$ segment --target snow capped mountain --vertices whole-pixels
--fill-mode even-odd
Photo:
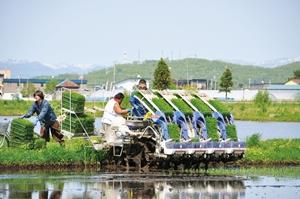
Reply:
[[[288,64],[295,62],[296,62],[300,61],[300,55],[299,57],[289,58],[280,58],[272,60],[268,60],[259,62],[254,62],[238,60],[221,60],[223,61],[232,63],[236,64],[247,65],[259,66],[263,67],[272,68]]]
[[[11,59],[7,59],[3,60],[0,60],[0,69],[10,69],[12,73],[12,78],[19,78],[17,77],[26,78],[32,78],[38,76],[49,76],[62,74],[67,73],[85,74],[93,70],[103,68],[104,66],[93,64],[69,64],[65,63],[56,65],[45,63],[34,61],[23,60]]]

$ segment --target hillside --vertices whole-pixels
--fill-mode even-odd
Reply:
[[[213,61],[202,59],[195,59],[189,58],[189,59],[166,61],[171,68],[172,79],[187,79],[187,70],[189,79],[214,79],[214,75],[218,81],[226,66],[232,70],[235,88],[240,84],[248,85],[249,79],[250,77],[252,83],[261,83],[262,80],[266,83],[270,82],[275,83],[285,82],[289,77],[293,76],[293,70],[300,70],[300,62],[296,62],[289,64],[273,68],[267,68],[256,66],[232,64],[220,61]],[[128,64],[121,64],[116,66],[116,80],[119,81],[128,78],[136,77],[139,75],[145,78],[153,78],[153,74],[158,61],[156,60],[152,60],[150,61],[146,61],[140,64],[136,63]],[[84,76],[88,81],[89,84],[101,84],[107,81],[113,81],[113,67],[97,70],[88,73]],[[57,76],[57,78],[67,78],[71,79],[79,76],[75,74],[66,74]]]

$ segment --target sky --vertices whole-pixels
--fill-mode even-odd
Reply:
[[[83,66],[91,64],[109,65],[126,61],[157,59],[161,57],[168,57],[172,59],[181,59],[187,57],[192,57],[223,60],[239,60],[247,62],[259,62],[281,58],[300,57],[300,1],[296,0],[178,0],[111,0],[107,1],[99,0],[0,0],[0,59],[21,59],[41,62],[55,65],[68,63],[79,64]]]

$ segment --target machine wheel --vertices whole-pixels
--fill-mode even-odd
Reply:
[[[9,146],[9,142],[7,137],[5,135],[1,134],[0,135],[0,148],[7,148]]]

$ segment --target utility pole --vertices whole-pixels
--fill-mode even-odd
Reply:
[[[187,85],[189,86],[189,78],[188,67],[188,63],[186,63],[186,67],[187,71],[186,70],[187,74],[186,72]]]

